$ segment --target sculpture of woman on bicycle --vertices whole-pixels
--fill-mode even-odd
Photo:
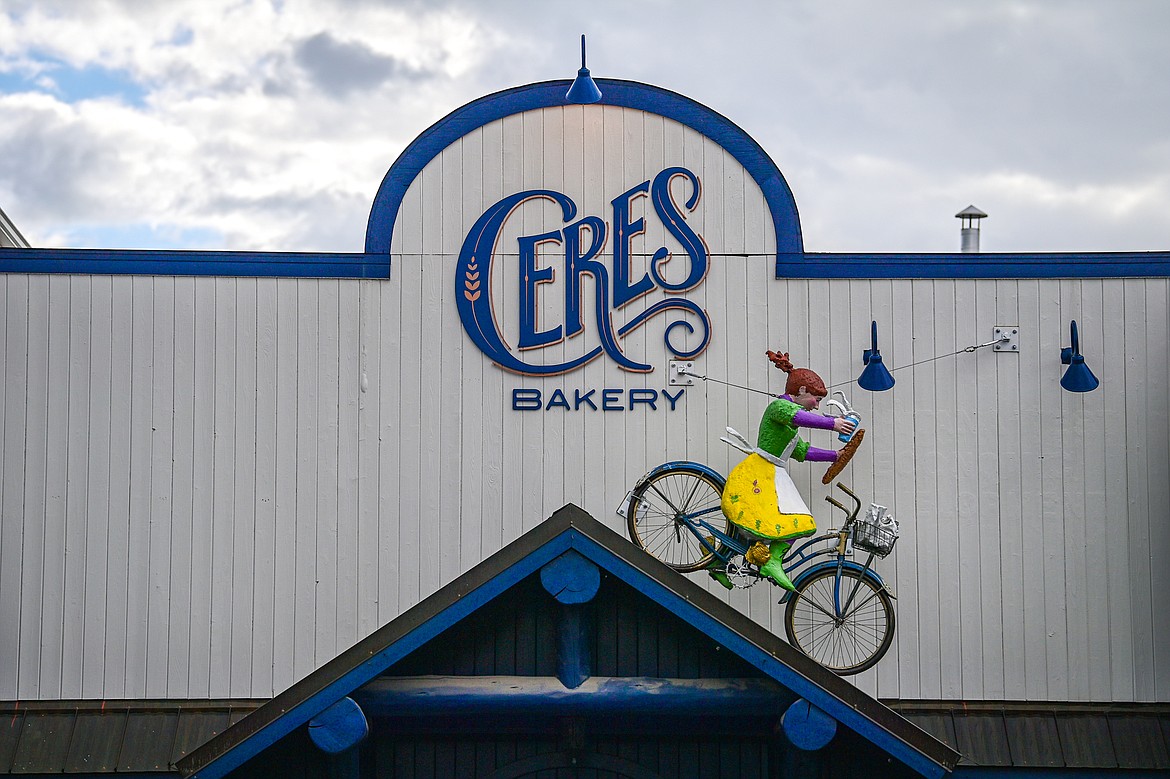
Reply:
[[[751,454],[730,473],[722,495],[721,509],[726,516],[744,535],[758,540],[746,553],[748,561],[758,566],[761,573],[789,591],[795,589],[782,568],[782,559],[794,539],[816,532],[815,521],[787,472],[788,460],[830,462],[837,460],[838,452],[812,447],[798,435],[799,426],[850,434],[856,426],[852,419],[813,413],[828,392],[823,380],[808,368],[795,368],[787,355],[769,351],[767,355],[774,365],[787,374],[785,395],[770,403],[761,419],[757,442],[754,449],[739,435],[742,444],[733,444]],[[711,576],[728,588],[732,586],[723,570],[711,570]]]

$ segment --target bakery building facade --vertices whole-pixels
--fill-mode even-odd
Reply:
[[[364,253],[286,253],[0,248],[0,512],[0,774],[445,776],[1155,775],[1170,764],[1170,455],[1170,253],[832,254],[805,252],[795,197],[772,157],[730,119],[669,89],[599,78],[597,102],[570,102],[568,80],[528,84],[473,100],[424,131],[391,166],[373,200]],[[897,607],[892,648],[870,671],[838,678],[786,643],[779,591],[766,584],[727,591],[700,572],[681,576],[630,543],[621,510],[638,479],[664,462],[690,460],[726,474],[741,455],[720,440],[729,426],[753,436],[768,393],[784,389],[765,352],[781,349],[846,393],[868,433],[841,479],[900,518],[902,538],[877,568]],[[895,387],[872,393],[855,384],[875,323]],[[794,464],[791,475],[823,528],[833,523],[819,469]],[[1061,385],[1074,320],[1081,353],[1101,386],[1075,393]]]

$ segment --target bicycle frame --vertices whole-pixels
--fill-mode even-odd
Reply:
[[[819,557],[835,557],[835,561],[826,561],[800,572],[793,581],[797,585],[807,578],[829,567],[835,567],[837,572],[834,585],[834,617],[840,618],[849,611],[857,590],[856,586],[847,595],[842,603],[841,583],[843,570],[850,569],[858,572],[860,578],[869,578],[880,588],[889,592],[879,574],[871,567],[875,554],[870,552],[864,564],[848,559],[851,549],[850,539],[853,525],[863,503],[851,490],[838,482],[837,486],[854,500],[855,506],[852,512],[829,495],[825,500],[848,514],[843,527],[807,539],[791,548],[782,561],[786,570],[795,571]],[[722,512],[719,507],[711,507],[694,513],[677,515],[677,518],[706,550],[711,553],[725,565],[735,556],[745,554],[755,539],[746,539],[739,535],[728,534],[711,524],[704,517]],[[834,546],[811,551],[809,549],[832,539],[837,539]],[[794,593],[786,591],[779,603],[786,603]]]
[[[846,514],[840,528],[809,537],[794,539],[782,561],[792,580],[792,591],[785,589],[779,603],[784,606],[783,625],[790,644],[839,675],[851,675],[871,669],[892,646],[896,621],[892,593],[872,567],[875,556],[887,554],[898,535],[878,528],[884,510],[874,509],[874,526],[858,518],[863,502],[839,481],[836,486],[853,500],[852,511],[830,495],[825,500]],[[725,587],[750,587],[760,580],[779,583],[761,571],[761,564],[746,560],[754,543],[771,541],[729,523],[720,504],[727,481],[711,467],[692,461],[674,461],[661,465],[642,477],[626,496],[618,510],[628,525],[631,541],[656,559],[682,574],[706,570]],[[863,564],[851,558],[856,550],[869,553]]]

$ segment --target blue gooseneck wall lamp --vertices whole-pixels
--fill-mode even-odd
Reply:
[[[1060,385],[1066,390],[1074,392],[1088,392],[1097,388],[1100,382],[1085,363],[1084,358],[1080,351],[1078,331],[1076,320],[1071,320],[1070,326],[1072,346],[1062,348],[1061,355],[1062,363],[1069,366],[1060,381]]]
[[[891,389],[894,385],[895,381],[888,369],[884,366],[882,357],[878,348],[877,323],[873,321],[871,325],[872,348],[863,351],[863,363],[865,367],[858,381],[859,386],[870,391],[883,391]]]
[[[575,104],[590,104],[598,102],[602,95],[600,90],[592,78],[589,71],[586,67],[585,34],[581,35],[581,66],[575,79],[566,95],[566,101]]]

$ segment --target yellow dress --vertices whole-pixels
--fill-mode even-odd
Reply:
[[[789,539],[809,535],[816,532],[815,521],[787,472],[786,466],[795,451],[800,459],[809,446],[798,437],[792,418],[799,406],[786,400],[777,400],[770,406],[761,423],[760,443],[766,443],[774,449],[780,444],[784,447],[773,453],[759,446],[752,447],[735,430],[727,429],[740,443],[724,438],[723,440],[749,453],[748,457],[733,469],[729,475],[722,495],[721,506],[723,513],[732,523],[756,536],[772,540]]]

